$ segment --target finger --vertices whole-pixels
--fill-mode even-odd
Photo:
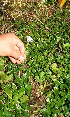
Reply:
[[[16,51],[21,53],[23,57],[20,57],[21,62],[23,60],[21,59],[26,59],[26,54],[24,52],[24,56],[20,51],[19,49],[15,44],[14,50],[16,50]]]
[[[20,60],[16,60],[16,62],[17,64],[21,64]]]
[[[10,57],[9,57],[13,64],[14,63],[15,64],[17,62],[14,58]]]
[[[9,57],[12,62],[12,63],[16,64],[15,63],[17,64],[21,64],[20,60],[17,60],[11,57]]]
[[[22,64],[24,61],[24,57],[21,56],[19,59],[19,60]]]
[[[15,50],[19,52],[21,51],[19,49],[15,44],[14,49]]]
[[[17,60],[21,57],[24,57],[22,55],[19,51],[15,51],[13,52],[12,50],[11,54],[11,58],[12,57]]]
[[[20,39],[18,43],[17,41],[16,47],[17,46],[24,57],[25,60],[26,58],[26,54],[24,45],[22,41]]]

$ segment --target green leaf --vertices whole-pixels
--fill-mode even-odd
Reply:
[[[68,43],[64,44],[63,43],[64,49],[66,47],[70,47],[70,44]]]
[[[20,99],[21,103],[25,103],[28,99],[28,96],[27,95],[23,95]]]
[[[44,74],[43,70],[40,74],[40,77],[44,77],[45,72]]]
[[[58,72],[59,68],[58,70],[57,65],[58,64],[54,63],[51,65],[52,70],[54,73]]]
[[[5,92],[8,96],[11,100],[12,98],[12,91],[10,89],[6,88],[5,87]]]

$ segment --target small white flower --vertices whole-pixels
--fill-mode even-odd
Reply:
[[[31,38],[33,37],[27,36],[26,36],[27,40],[27,42],[32,42],[35,41]]]
[[[49,98],[47,98],[46,101],[49,102],[50,102]]]
[[[16,104],[16,105],[17,110],[20,106],[19,104]]]
[[[26,73],[22,73],[24,74],[22,75],[26,77],[27,74]]]

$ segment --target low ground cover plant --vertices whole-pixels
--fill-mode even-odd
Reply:
[[[32,9],[33,14],[32,14],[26,19],[25,17],[25,22],[24,22],[18,18],[14,23],[13,27],[16,31],[15,34],[25,43],[27,56],[27,60],[21,65],[15,65],[10,62],[8,58],[0,57],[0,117],[40,117],[69,117],[70,115],[70,59],[70,41],[69,36],[70,32],[69,27],[69,9],[63,9],[63,11],[60,11],[57,7],[57,10],[55,10],[55,4],[52,10],[52,7],[50,10],[51,14],[46,14],[49,12],[45,11],[45,15],[43,11],[39,14],[38,10],[42,7],[41,6],[39,7],[38,5],[33,7],[27,6],[29,14],[31,13],[30,10]],[[27,41],[27,36],[29,36],[33,39],[32,43]],[[47,2],[44,4],[48,6]]]

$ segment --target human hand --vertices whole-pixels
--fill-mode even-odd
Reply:
[[[26,54],[24,45],[22,41],[13,33],[6,33],[8,34],[4,34],[0,35],[0,56],[8,56],[13,63],[21,64],[26,58]]]

